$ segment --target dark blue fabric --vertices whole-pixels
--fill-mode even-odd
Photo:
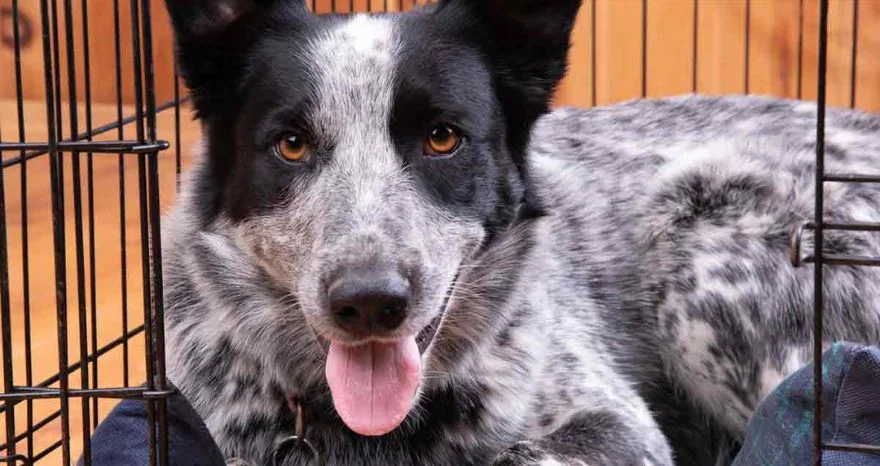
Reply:
[[[823,386],[822,393],[823,406],[821,418],[823,441],[833,443],[854,443],[880,446],[880,347],[869,347],[839,342],[828,349],[822,359]],[[813,377],[813,365],[810,364],[789,377],[763,400],[747,426],[746,439],[732,466],[763,466],[812,465]],[[865,466],[880,465],[880,455],[826,450],[822,454],[822,464],[829,466]]]
[[[149,464],[148,426],[146,404],[143,400],[124,400],[117,405],[100,425],[92,437],[91,446],[91,464],[95,466],[135,466]],[[225,464],[221,453],[198,415],[182,395],[175,393],[168,398],[168,412],[169,461],[171,465],[202,466],[221,466]]]

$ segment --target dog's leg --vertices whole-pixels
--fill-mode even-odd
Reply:
[[[574,413],[565,424],[542,437],[519,442],[499,454],[494,461],[494,466],[592,466],[673,465],[671,450],[665,438],[651,416],[646,406],[636,394],[625,390],[629,396],[622,396],[617,400],[595,400],[595,408]]]
[[[787,255],[787,235],[791,221],[783,209],[768,209],[785,193],[776,190],[773,176],[751,168],[730,165],[726,161],[708,157],[681,170],[658,185],[649,225],[657,229],[648,259],[649,269],[663,291],[657,310],[657,345],[670,378],[702,411],[736,438],[741,437],[749,418],[762,397],[786,376],[807,361],[811,329],[810,300],[812,289],[809,270],[792,268]]]
[[[646,265],[656,283],[649,288],[663,290],[657,309],[657,347],[663,359],[670,378],[706,415],[735,438],[743,437],[747,423],[761,400],[785,378],[810,361],[813,332],[813,269],[792,267],[789,256],[789,233],[798,220],[795,210],[800,194],[811,189],[806,183],[795,185],[792,177],[778,176],[772,170],[725,145],[714,152],[698,153],[657,181],[645,223],[652,239]],[[825,292],[824,339],[875,343],[880,338],[877,271],[836,268],[828,270],[824,280]],[[826,245],[840,255],[873,256],[879,248],[875,237],[830,231],[825,238]],[[834,206],[843,218],[865,215],[878,206],[845,192],[837,191]],[[764,158],[775,156],[769,149]]]

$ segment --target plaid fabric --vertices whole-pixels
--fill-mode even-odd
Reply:
[[[880,446],[880,347],[869,347],[839,342],[828,349],[822,359],[823,387],[822,394],[823,406],[821,418],[823,441],[834,443],[854,443]],[[811,465],[813,458],[812,445],[813,399],[813,365],[809,364],[788,378],[762,401],[748,425],[742,448],[733,462],[733,466],[760,466]],[[821,464],[831,466],[880,465],[880,455],[823,450]]]

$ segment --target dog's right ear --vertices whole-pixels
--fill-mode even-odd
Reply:
[[[190,91],[197,114],[201,117],[209,116],[221,106],[228,104],[234,97],[237,82],[241,77],[246,65],[246,54],[259,31],[270,26],[272,19],[276,17],[289,18],[293,15],[308,15],[304,0],[293,2],[281,0],[165,0],[166,6],[170,15],[175,35],[177,58],[181,75]]]

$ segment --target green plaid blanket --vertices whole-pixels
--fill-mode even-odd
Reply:
[[[832,345],[823,355],[822,366],[823,381],[821,418],[823,441],[837,444],[854,443],[880,446],[880,347],[869,347],[845,343]],[[742,448],[733,462],[733,466],[754,466],[813,465],[813,365],[811,364],[792,375],[763,400],[748,425]],[[854,465],[880,465],[880,455],[838,451],[823,449],[821,464],[831,466]]]

